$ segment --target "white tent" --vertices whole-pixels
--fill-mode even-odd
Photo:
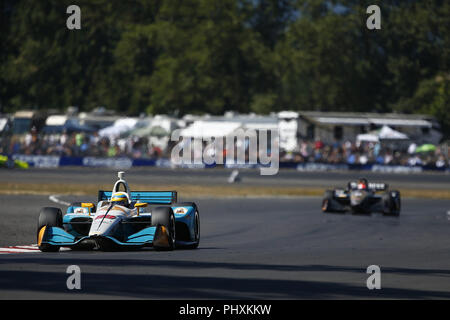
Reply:
[[[408,139],[408,136],[405,134],[397,131],[385,125],[385,126],[382,127],[378,134],[379,138],[382,139],[390,139],[403,140]]]
[[[366,134],[359,134],[357,137],[357,141],[372,142],[379,142],[379,138],[377,134],[368,133]]]
[[[5,128],[8,122],[8,119],[6,118],[0,118],[0,132],[2,132]]]
[[[381,129],[373,131],[369,133],[365,134],[359,134],[357,137],[357,141],[376,142],[380,141],[381,140],[408,140],[409,138],[407,135],[397,131],[385,125]]]
[[[62,115],[50,115],[46,120],[45,124],[48,126],[64,126],[69,118],[68,116]]]
[[[115,121],[113,125],[100,130],[99,133],[100,136],[114,137],[118,137],[121,133],[128,131],[134,128],[138,120],[133,118],[126,118],[122,119],[119,119]]]
[[[181,136],[197,138],[210,137],[224,137],[232,133],[241,126],[241,122],[216,121],[204,121],[200,120],[195,122],[186,128],[182,130],[180,134]]]

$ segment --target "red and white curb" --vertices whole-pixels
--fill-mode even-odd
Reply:
[[[0,254],[22,253],[36,253],[41,252],[39,249],[37,244],[34,244],[30,245],[11,246],[5,247],[0,247]],[[62,205],[69,205],[71,204],[58,199],[56,195],[50,195],[49,200]],[[60,248],[61,251],[70,250],[67,248]]]
[[[39,248],[38,248],[37,244],[33,244],[35,245],[21,246],[16,246],[0,247],[0,254],[19,253],[29,253],[40,252]]]
[[[36,243],[31,245],[16,246],[0,247],[0,254],[4,254],[23,253],[41,253]],[[65,251],[70,250],[69,248],[60,248],[60,251]]]
[[[4,247],[0,247],[0,254],[4,254],[23,253],[38,253],[42,252],[39,249],[37,244],[33,244],[31,245],[12,246]],[[56,203],[67,206],[70,206],[70,203],[58,199],[58,195],[51,195],[48,199]],[[60,248],[60,251],[65,251],[70,250],[69,248]]]

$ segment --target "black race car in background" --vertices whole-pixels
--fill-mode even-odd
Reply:
[[[400,214],[401,206],[400,192],[395,190],[389,190],[388,185],[384,183],[368,183],[367,179],[358,179],[358,182],[349,182],[346,189],[326,190],[324,196],[322,203],[322,212],[343,212],[350,211],[355,214],[359,213],[363,214],[364,213],[380,212],[386,215],[398,216]]]

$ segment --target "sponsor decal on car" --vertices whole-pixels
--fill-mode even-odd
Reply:
[[[99,215],[94,219],[96,220],[104,218],[107,219],[111,219],[111,220],[116,218],[116,216],[112,215],[105,215],[107,216],[103,215]]]
[[[83,214],[88,213],[86,208],[80,207],[78,209],[77,207],[74,211],[74,213],[81,214]]]
[[[186,214],[188,211],[188,209],[184,207],[178,207],[180,208],[176,208],[174,211],[175,214]]]
[[[335,196],[338,197],[343,198],[347,197],[347,192],[346,194],[345,190],[341,190],[337,189],[339,190],[335,190]]]

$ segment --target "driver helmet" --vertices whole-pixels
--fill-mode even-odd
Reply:
[[[129,203],[129,199],[127,193],[123,192],[115,192],[111,197],[110,202],[115,204],[118,205],[128,207]]]
[[[367,179],[359,179],[357,186],[357,189],[361,190],[365,190],[368,189],[368,184]]]

